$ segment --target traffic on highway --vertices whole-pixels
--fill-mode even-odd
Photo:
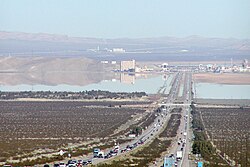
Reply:
[[[173,108],[178,107],[182,108],[181,116],[181,121],[177,135],[173,142],[172,146],[169,150],[169,154],[164,157],[164,162],[163,166],[165,167],[167,162],[169,167],[171,166],[180,167],[189,166],[188,158],[187,158],[190,151],[190,134],[189,130],[190,124],[190,109],[189,107],[191,103],[191,73],[176,73],[174,80],[172,83],[169,93],[159,104],[163,109],[161,113],[157,113],[157,116],[151,125],[146,128],[141,134],[135,137],[132,141],[121,144],[117,143],[111,149],[102,150],[98,147],[93,149],[93,153],[86,156],[86,157],[79,159],[71,158],[69,154],[69,160],[60,162],[56,162],[53,164],[45,164],[44,167],[52,166],[57,167],[70,167],[90,165],[95,165],[115,158],[128,153],[135,149],[141,147],[147,143],[153,140],[160,132],[167,123],[170,118],[170,112]],[[178,92],[180,88],[181,82],[184,82],[183,96],[178,98]],[[182,78],[186,78],[183,81]],[[178,103],[175,102],[178,101]]]

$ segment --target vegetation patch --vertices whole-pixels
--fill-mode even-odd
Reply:
[[[0,101],[0,153],[1,161],[5,161],[11,157],[18,159],[22,156],[26,156],[33,157],[29,153],[39,149],[57,152],[61,148],[69,148],[69,143],[73,144],[77,144],[88,141],[92,139],[96,140],[104,138],[108,138],[114,140],[110,136],[117,128],[129,120],[134,115],[145,112],[145,109],[126,107],[105,107],[97,106],[85,107],[86,103],[78,101]]]
[[[177,132],[179,128],[180,124],[181,114],[172,114],[168,122],[167,126],[164,130],[159,136],[160,137],[175,137],[177,134]]]
[[[210,140],[214,144],[216,149],[218,150],[218,154],[229,162],[233,166],[237,166],[246,167],[250,166],[250,157],[249,159],[250,151],[250,112],[250,108],[238,107],[240,108],[198,108],[197,110],[201,117],[204,124],[204,127]]]
[[[192,149],[193,154],[200,155],[205,160],[206,160],[205,166],[213,167],[222,166],[228,166],[228,163],[224,160],[226,159],[221,158],[216,147],[218,146],[214,146],[212,143],[213,142],[214,144],[214,139],[208,138],[210,137],[206,135],[209,133],[211,133],[207,128],[208,124],[205,123],[206,126],[205,127],[204,126],[203,121],[206,122],[202,112],[205,111],[210,110],[208,109],[195,108],[192,104],[192,109],[191,113],[193,117],[192,123],[192,127],[194,131],[194,140],[193,144]],[[217,124],[213,124],[213,126],[217,126]],[[230,165],[236,166],[236,164],[232,164]],[[206,134],[206,132],[205,129],[208,130]],[[218,113],[213,113],[216,114]],[[218,128],[220,127],[215,127]],[[229,162],[232,163],[234,162]]]

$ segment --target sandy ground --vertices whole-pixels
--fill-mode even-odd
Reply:
[[[194,65],[205,64],[203,65],[210,64],[224,64],[222,65],[226,64],[230,65],[231,63],[231,61],[140,61],[136,62],[136,63],[141,66],[147,65],[145,66],[155,65],[159,65],[163,63],[168,63],[170,65]],[[239,64],[243,62],[238,60],[233,62],[235,63],[233,64]]]
[[[216,106],[220,105],[224,107],[226,106],[224,105],[228,105],[233,107],[238,106],[250,106],[250,99],[195,99],[195,103],[197,103],[199,105],[212,105],[216,107]]]
[[[246,85],[250,85],[250,73],[219,73],[221,74],[213,73],[196,73],[198,74],[193,74],[194,80],[197,82],[206,82],[211,83],[228,84],[237,84]]]

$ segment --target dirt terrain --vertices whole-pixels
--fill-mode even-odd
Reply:
[[[204,106],[209,105],[214,107],[218,107],[218,105],[221,105],[223,107],[227,106],[225,107],[241,106],[250,106],[250,100],[248,99],[204,99],[198,98],[200,99],[195,99],[195,103],[200,106]]]
[[[227,84],[234,84],[245,85],[249,85],[250,83],[250,74],[248,73],[222,73],[218,74],[212,73],[195,73],[197,74],[193,74],[194,80],[197,82],[206,82],[210,83]]]

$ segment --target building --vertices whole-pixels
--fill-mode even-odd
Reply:
[[[162,71],[168,71],[168,63],[164,63],[160,66],[162,67]]]
[[[125,53],[125,50],[122,48],[113,48],[112,51],[114,53]]]
[[[120,67],[120,71],[125,72],[134,72],[135,70],[135,60],[130,60],[132,61],[121,61]]]
[[[108,64],[108,61],[101,61],[102,64]]]

